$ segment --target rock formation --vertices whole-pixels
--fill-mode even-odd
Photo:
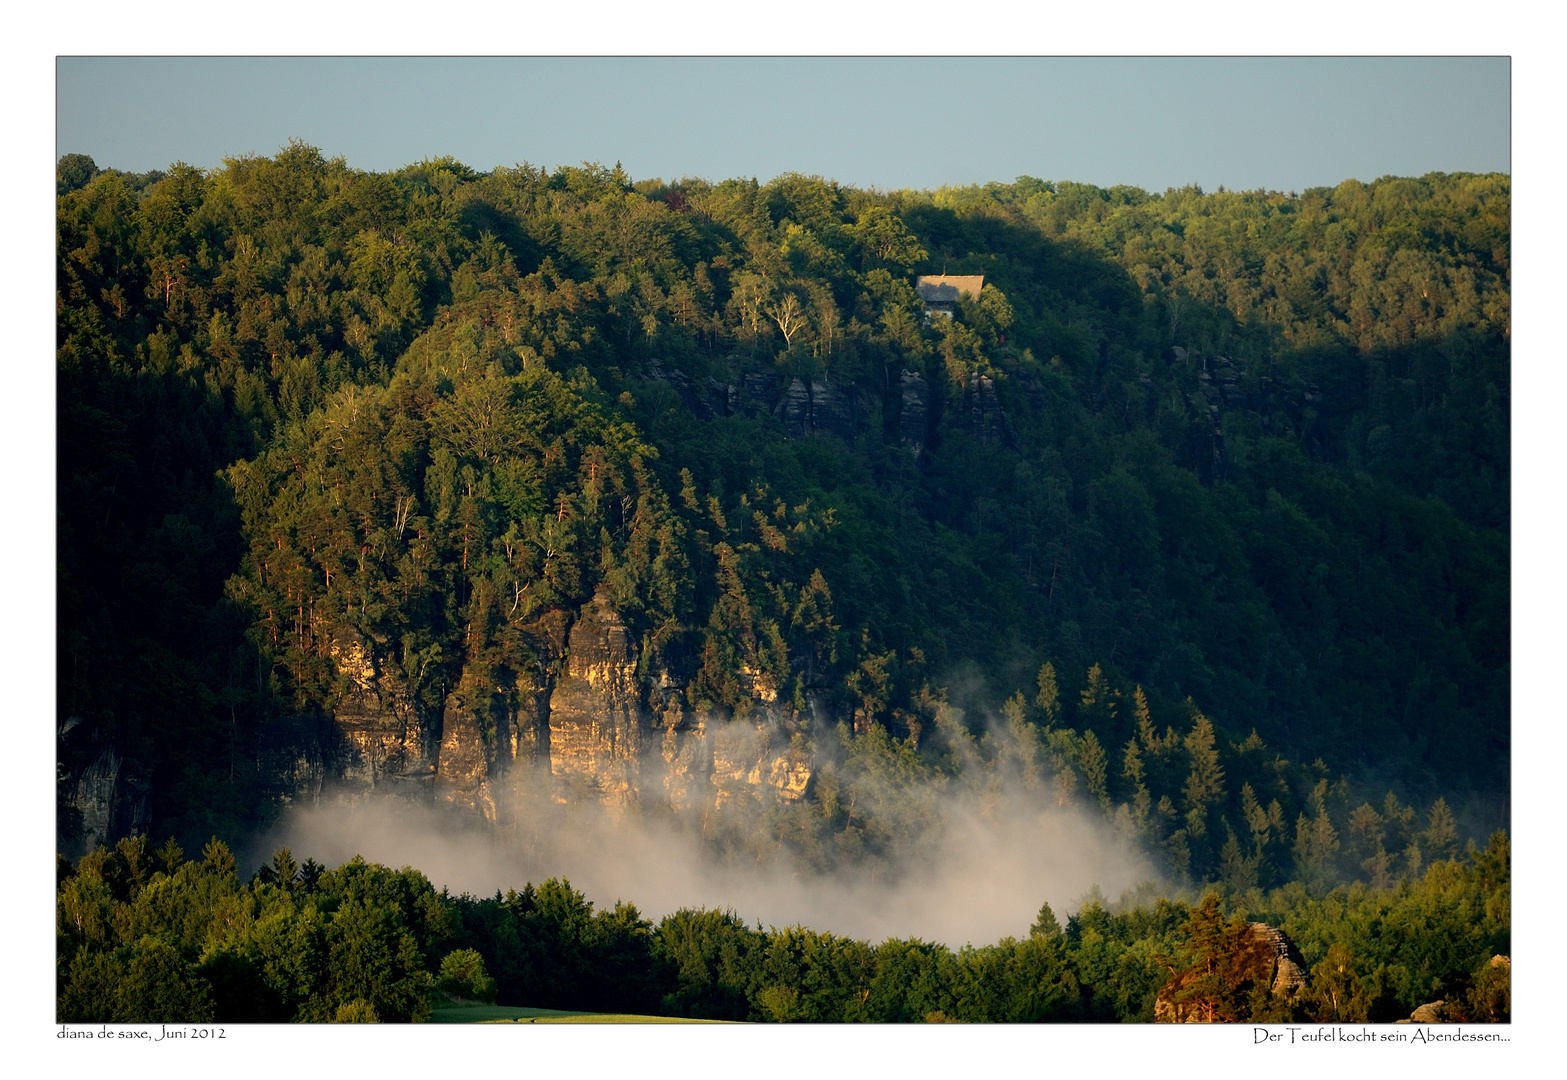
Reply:
[[[514,673],[468,670],[446,699],[439,717],[426,717],[409,695],[399,672],[383,670],[373,647],[352,630],[339,631],[333,654],[350,687],[334,717],[333,782],[350,795],[382,790],[455,807],[493,821],[503,812],[501,792],[509,774],[547,780],[558,801],[590,800],[613,806],[655,801],[675,810],[795,801],[805,796],[814,770],[810,745],[776,701],[776,691],[758,678],[752,688],[755,705],[743,719],[695,715],[686,704],[682,685],[663,667],[639,675],[639,648],[603,587],[578,612],[552,611],[523,629],[530,656],[521,658]]]
[[[494,795],[490,782],[492,769],[511,754],[510,715],[494,694],[502,688],[488,686],[480,675],[471,671],[465,673],[456,690],[446,698],[441,725],[441,737],[437,758],[437,795],[448,803],[479,812],[490,822],[496,819]]]
[[[818,375],[808,383],[797,377],[792,379],[774,413],[781,420],[789,436],[829,435],[853,443],[857,430],[855,399],[839,385],[825,375]]]
[[[729,416],[737,414],[741,409],[741,393],[734,385],[720,383],[717,379],[709,378],[708,383],[709,396],[708,400],[709,410],[716,416]]]
[[[339,628],[330,650],[339,672],[349,680],[351,687],[333,712],[338,743],[334,772],[347,787],[363,791],[428,784],[435,775],[438,737],[427,724],[400,671],[384,671],[369,643],[354,629]]]
[[[740,399],[745,411],[752,413],[769,412],[773,411],[774,386],[772,378],[764,374],[748,373],[742,377],[740,388]]]
[[[977,440],[986,445],[1001,445],[1016,448],[1017,438],[1011,423],[1002,407],[993,379],[983,374],[966,380],[965,388],[971,429]]]
[[[1422,1005],[1416,1008],[1409,1018],[1399,1020],[1395,1023],[1416,1023],[1427,1024],[1459,1022],[1460,1018],[1455,1010],[1447,1001],[1439,999]]]
[[[1254,921],[1247,926],[1240,940],[1240,977],[1256,985],[1267,985],[1272,993],[1289,999],[1310,986],[1310,977],[1303,958],[1292,941],[1282,930]],[[1174,978],[1159,991],[1155,1005],[1155,1022],[1193,1023],[1206,1021],[1199,1002],[1175,1000],[1181,991],[1198,974],[1194,971],[1187,971]]]
[[[856,412],[852,397],[838,384],[823,375],[811,379],[811,427],[813,433],[830,435],[852,443],[856,435]]]
[[[929,419],[929,389],[922,376],[917,372],[903,371],[900,380],[900,399],[898,415],[898,436],[900,445],[909,448],[917,455],[922,452],[926,444]]]
[[[638,645],[603,587],[579,611],[553,610],[521,629],[524,646],[506,667],[467,669],[436,711],[425,707],[410,690],[407,675],[383,647],[349,626],[337,629],[329,649],[346,688],[332,711],[273,717],[242,751],[265,776],[268,789],[282,802],[317,801],[324,793],[356,800],[382,794],[456,809],[494,823],[509,813],[505,792],[510,784],[543,785],[559,801],[589,800],[613,807],[643,802],[682,811],[791,802],[805,797],[813,776],[813,754],[791,706],[778,702],[776,690],[759,677],[752,680],[753,704],[741,718],[693,713],[678,680],[656,660],[642,673]],[[73,813],[72,831],[85,850],[146,828],[149,784],[127,774],[123,754],[103,744],[79,721],[62,728],[61,803]],[[805,724],[832,722],[810,694]]]
[[[1249,924],[1250,937],[1260,943],[1264,943],[1270,948],[1273,959],[1273,973],[1270,983],[1271,993],[1291,997],[1310,986],[1310,976],[1303,957],[1293,942],[1283,931],[1259,922]]]
[[[565,668],[551,695],[549,709],[549,759],[552,773],[572,794],[589,793],[615,805],[634,801],[640,788],[639,765],[645,727],[636,675],[637,649],[602,586],[571,629]]]
[[[101,844],[111,845],[117,837],[144,830],[148,814],[147,798],[150,787],[143,779],[126,775],[123,758],[111,747],[103,750],[76,777],[65,802],[78,813],[81,830],[80,841],[84,850],[91,850]]]

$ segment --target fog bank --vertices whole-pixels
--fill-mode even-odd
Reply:
[[[1054,805],[1042,793],[994,789],[933,796],[935,812],[891,851],[814,868],[789,852],[787,834],[764,835],[788,822],[759,808],[737,808],[721,823],[712,810],[682,816],[588,803],[561,803],[544,791],[510,791],[495,826],[390,796],[350,801],[327,798],[315,806],[293,808],[252,853],[258,862],[279,845],[333,867],[357,854],[376,863],[417,868],[438,887],[483,896],[562,876],[601,908],[626,899],[653,921],[682,907],[732,908],[745,920],[780,927],[797,924],[876,942],[892,937],[917,937],[958,947],[1027,934],[1042,901],[1064,916],[1095,886],[1111,897],[1155,876],[1148,861],[1117,839],[1103,817],[1080,808]],[[754,834],[743,848],[715,843],[721,825],[732,829],[738,820],[755,822]]]

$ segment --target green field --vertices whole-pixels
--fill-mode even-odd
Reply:
[[[718,1023],[724,1021],[717,1021],[645,1015],[598,1013],[478,1004],[466,1004],[433,1009],[430,1018],[430,1023],[687,1023]]]

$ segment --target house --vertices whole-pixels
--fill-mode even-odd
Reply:
[[[971,301],[977,300],[983,285],[984,275],[923,275],[916,278],[916,288],[924,301],[927,317],[938,314],[950,318],[956,310],[960,295]]]

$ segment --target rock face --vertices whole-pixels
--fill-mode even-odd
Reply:
[[[742,405],[747,412],[770,412],[773,407],[773,382],[767,375],[754,373],[748,373],[741,378],[740,395]]]
[[[852,443],[856,437],[857,426],[855,402],[848,392],[824,374],[811,379],[809,384],[797,377],[793,378],[774,412],[791,436],[830,435]]]
[[[734,385],[720,383],[717,379],[709,378],[708,383],[709,394],[708,399],[709,410],[716,416],[728,416],[735,415],[741,411],[741,393]]]
[[[812,774],[812,755],[802,739],[782,743],[780,728],[764,720],[757,722],[741,720],[724,724],[713,732],[712,769],[715,807],[721,808],[753,800],[759,803],[799,801],[806,794]]]
[[[1287,386],[1267,374],[1248,373],[1244,362],[1221,355],[1207,355],[1180,346],[1172,347],[1173,363],[1187,369],[1195,378],[1196,391],[1185,394],[1195,424],[1194,443],[1207,445],[1214,477],[1223,477],[1226,467],[1222,427],[1223,414],[1230,412],[1253,413],[1265,432],[1314,430],[1312,420],[1324,409],[1324,396],[1317,384],[1308,382]],[[1323,448],[1316,434],[1310,434],[1306,444],[1313,454],[1320,454]]]
[[[477,811],[489,820],[495,821],[496,809],[490,781],[492,769],[511,756],[510,716],[495,694],[503,688],[490,686],[476,673],[467,671],[455,692],[448,696],[443,712],[437,762],[436,795],[445,802]]]
[[[637,651],[605,591],[600,589],[571,630],[565,668],[551,696],[549,708],[549,757],[551,772],[573,793],[592,793],[608,802],[621,804],[634,801],[639,789],[639,766],[645,725],[643,719],[636,676]]]
[[[657,357],[648,359],[647,368],[647,377],[652,380],[662,382],[670,387],[684,406],[694,413],[708,417],[712,415],[711,409],[704,409],[704,403],[700,401],[691,387],[688,377],[682,372],[676,369],[665,369]]]
[[[89,852],[101,844],[112,845],[117,837],[144,830],[148,814],[147,798],[149,787],[143,780],[126,775],[123,758],[112,748],[106,748],[77,776],[67,801],[80,816],[81,842]]]
[[[400,673],[382,671],[373,649],[356,630],[343,627],[333,639],[332,654],[339,672],[351,681],[352,688],[335,710],[335,728],[339,743],[335,772],[348,787],[367,791],[383,788],[427,787],[434,778],[439,737],[431,731]]]
[[[1429,1024],[1458,1022],[1459,1018],[1450,1005],[1444,1000],[1439,1000],[1418,1006],[1408,1019],[1396,1021],[1398,1023],[1416,1023]]]
[[[613,806],[647,803],[679,812],[788,803],[806,797],[813,775],[813,753],[803,727],[834,723],[812,693],[799,717],[768,682],[753,672],[751,705],[741,719],[692,712],[682,684],[655,658],[642,673],[638,646],[606,590],[601,588],[579,611],[551,610],[520,630],[524,647],[503,666],[465,670],[438,710],[426,708],[410,690],[406,673],[380,646],[349,626],[336,630],[329,649],[347,688],[333,710],[272,717],[236,751],[259,770],[271,795],[284,803],[390,795],[427,805],[448,806],[496,824],[510,813],[509,786],[544,787],[559,802],[585,800]],[[69,813],[70,846],[85,851],[147,829],[152,785],[130,773],[124,756],[84,722],[72,717],[59,731],[59,803]]]
[[[1003,409],[993,379],[984,374],[968,379],[965,388],[971,428],[977,440],[987,445],[1001,445],[1016,448],[1017,438],[1011,423]]]
[[[831,435],[848,442],[853,442],[856,435],[856,412],[852,398],[838,385],[823,375],[812,379],[811,386],[812,418],[812,433]]]
[[[1271,947],[1274,966],[1270,989],[1273,994],[1290,997],[1309,986],[1310,976],[1302,956],[1291,939],[1282,931],[1262,923],[1250,923],[1249,929],[1253,938]]]
[[[898,415],[898,431],[899,443],[917,455],[922,452],[926,444],[929,419],[929,389],[923,377],[915,372],[903,371],[900,380],[900,401]]]
[[[1257,985],[1267,985],[1275,996],[1293,997],[1310,986],[1310,978],[1302,957],[1295,945],[1282,930],[1255,921],[1249,924],[1240,941],[1241,967],[1245,978]],[[1174,979],[1159,991],[1155,1005],[1155,1022],[1194,1023],[1205,1022],[1206,1018],[1198,1002],[1176,1000],[1176,996],[1194,975],[1188,972]]]
[[[496,824],[509,814],[508,784],[542,785],[560,802],[584,800],[616,807],[639,803],[661,805],[677,812],[791,802],[805,797],[813,776],[813,754],[789,707],[761,677],[752,679],[753,704],[743,719],[695,714],[686,703],[683,685],[656,661],[639,675],[640,650],[606,590],[601,588],[579,611],[554,610],[521,629],[525,648],[504,667],[465,670],[438,712],[426,709],[410,691],[403,669],[354,628],[340,628],[330,650],[347,687],[334,712],[275,717],[243,754],[254,754],[273,794],[285,802],[315,801],[326,791],[351,800],[386,794],[429,805],[444,805]],[[75,812],[86,851],[146,828],[150,785],[128,774],[124,759],[79,723],[63,727],[59,738],[73,760],[61,765],[61,803]],[[807,722],[829,722],[812,701]]]

